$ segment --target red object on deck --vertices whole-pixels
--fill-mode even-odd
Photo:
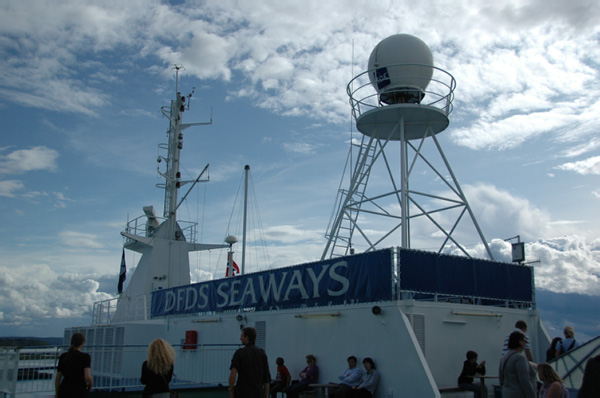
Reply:
[[[188,330],[187,332],[186,330],[185,341],[183,348],[185,350],[195,350],[197,347],[198,334],[197,331],[193,330]]]

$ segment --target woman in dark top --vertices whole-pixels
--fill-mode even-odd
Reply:
[[[298,398],[299,393],[310,389],[309,384],[314,384],[318,382],[319,369],[316,363],[316,358],[313,354],[306,355],[307,366],[301,371],[300,376],[301,377],[300,382],[293,383],[285,390],[288,398]]]
[[[164,398],[169,398],[169,384],[172,378],[176,354],[171,345],[161,338],[158,338],[151,342],[148,348],[148,359],[142,364],[141,383],[145,385],[143,392],[143,397]]]
[[[80,352],[85,342],[84,334],[79,333],[74,333],[71,339],[71,344],[69,350],[61,355],[58,363],[55,384],[55,389],[57,398],[79,398],[86,397],[93,385],[90,369],[91,362],[91,358],[89,354]]]

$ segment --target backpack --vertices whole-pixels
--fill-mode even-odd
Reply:
[[[565,350],[563,345],[561,341],[561,346],[559,350],[558,349],[558,354],[559,356],[564,354],[566,352],[570,351],[575,345],[576,341],[574,338],[572,342],[566,351]]]

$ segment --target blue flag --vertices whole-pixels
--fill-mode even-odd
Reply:
[[[125,253],[123,248],[122,258],[120,268],[120,272],[118,286],[118,293],[121,294],[123,290],[123,285],[126,279],[126,270]]]

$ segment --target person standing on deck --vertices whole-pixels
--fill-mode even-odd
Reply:
[[[579,388],[578,398],[596,398],[600,396],[600,354],[594,357],[589,359],[586,364],[582,382],[580,389]]]
[[[267,357],[263,350],[255,346],[256,336],[256,329],[249,327],[245,327],[241,333],[240,340],[244,347],[239,349],[235,352],[231,362],[229,381],[229,398],[269,398],[270,375]]]
[[[93,381],[90,370],[91,362],[91,356],[86,353],[82,353],[81,350],[85,343],[85,336],[81,333],[74,333],[71,338],[71,342],[70,347],[67,352],[61,355],[58,362],[55,382],[56,398],[83,398],[87,396],[93,385]]]
[[[523,353],[526,343],[525,336],[520,332],[514,332],[510,334],[508,344],[508,350],[501,359],[499,365],[499,382],[502,387],[502,398],[535,398],[537,395],[530,378],[530,367],[528,362]]]
[[[574,334],[575,336],[574,328],[571,326],[566,326],[563,331],[564,335],[564,339],[563,339],[557,344],[555,358],[579,346],[579,343],[575,339]]]
[[[532,353],[531,351],[529,339],[526,333],[527,331],[527,325],[525,321],[520,320],[515,323],[515,329],[512,331],[521,333],[525,336],[525,340],[526,344],[523,352],[529,362],[534,362]],[[505,337],[502,355],[504,355],[509,351],[508,344],[510,334]]]

